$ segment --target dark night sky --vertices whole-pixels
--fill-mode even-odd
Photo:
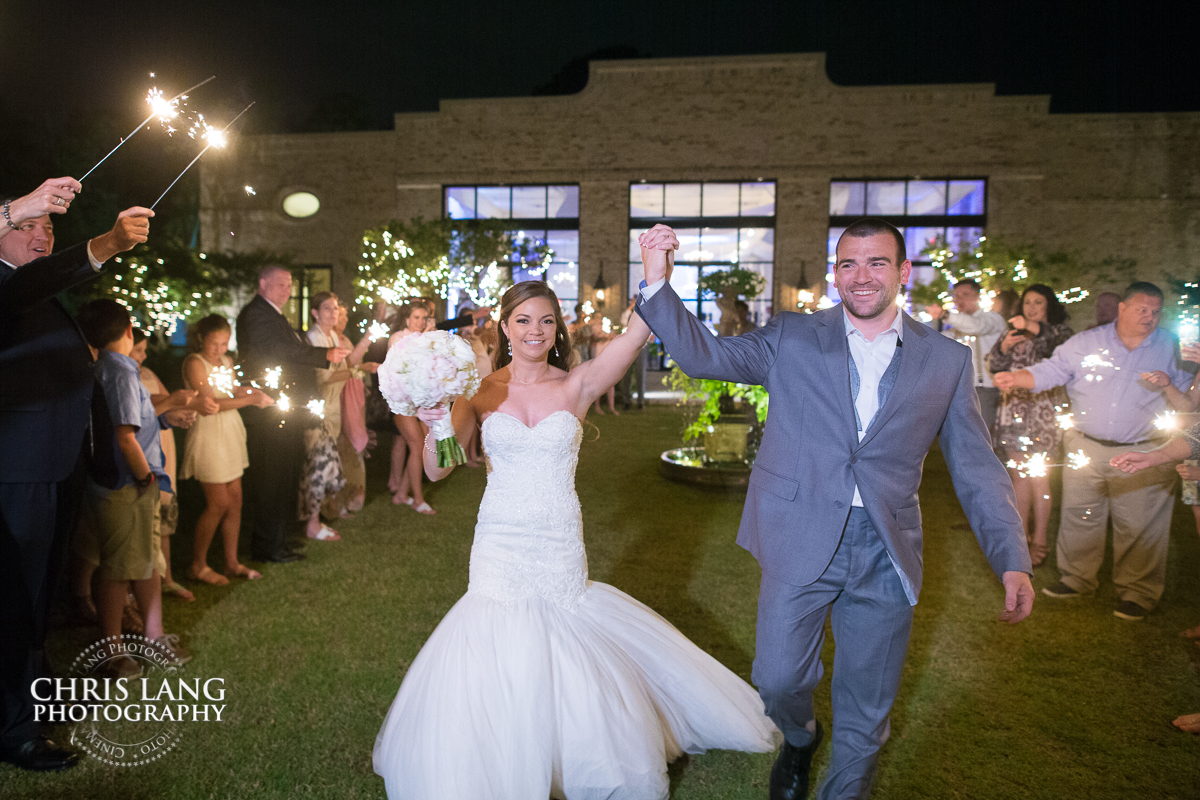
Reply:
[[[1194,3],[1025,0],[691,0],[557,0],[550,2],[265,2],[216,0],[204,3],[84,0],[0,1],[0,183],[23,191],[59,168],[79,175],[142,116],[151,70],[162,88],[177,91],[213,73],[218,78],[192,97],[192,107],[221,120],[254,99],[258,106],[239,125],[244,133],[390,127],[393,111],[436,110],[438,98],[526,96],[550,83],[566,64],[605,47],[649,57],[826,51],[830,79],[844,85],[994,81],[1001,94],[1051,94],[1053,112],[1200,111],[1200,77],[1195,63],[1196,29],[1185,10]],[[187,142],[154,147],[140,141],[131,161],[166,159],[164,174],[189,158]],[[98,174],[97,189],[115,179]],[[113,183],[114,194],[132,193]]]
[[[6,67],[0,95],[7,106],[35,99],[38,105],[85,113],[108,110],[136,119],[134,104],[156,70],[162,83],[181,88],[211,73],[218,74],[202,101],[237,105],[244,98],[259,100],[255,128],[288,131],[304,127],[317,102],[345,94],[364,103],[371,127],[390,127],[391,112],[435,109],[438,98],[528,95],[572,59],[604,47],[624,46],[654,57],[826,50],[830,78],[845,85],[972,81],[997,82],[1000,93],[1053,93],[1055,111],[1200,110],[1200,86],[1195,65],[1196,27],[1180,16],[1186,3],[935,0],[654,1],[456,2],[265,2],[216,0],[204,3],[76,0],[0,3],[0,47]]]

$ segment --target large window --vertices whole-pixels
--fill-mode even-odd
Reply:
[[[506,221],[518,240],[528,238],[536,244],[546,244],[553,252],[551,264],[544,271],[540,268],[527,269],[515,261],[504,264],[512,271],[512,281],[545,280],[557,294],[564,309],[570,313],[579,298],[579,188],[574,185],[534,185],[492,186],[447,186],[444,191],[445,215],[453,220],[493,219]],[[452,311],[457,298],[451,298]]]
[[[908,257],[913,263],[913,282],[927,283],[934,278],[930,257],[921,252],[942,236],[952,250],[976,246],[986,224],[986,178],[916,178],[909,179],[836,180],[831,181],[827,254],[830,274],[836,261],[836,243],[847,226],[862,217],[881,218],[897,226],[904,235]],[[837,291],[831,279],[826,287],[831,300],[839,300]]]
[[[680,240],[671,284],[678,295],[701,320],[713,327],[721,316],[714,299],[702,297],[698,287],[701,278],[709,273],[737,266],[758,272],[767,279],[767,288],[759,298],[749,304],[755,324],[762,325],[769,318],[773,288],[775,212],[775,183],[770,181],[748,182],[638,183],[630,185],[629,260],[629,291],[631,296],[638,291],[642,273],[637,237],[642,231],[660,222],[672,225]]]

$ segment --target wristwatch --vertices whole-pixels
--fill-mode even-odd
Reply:
[[[135,484],[137,487],[142,489],[147,488],[154,483],[156,477],[151,470],[143,479],[135,479]]]

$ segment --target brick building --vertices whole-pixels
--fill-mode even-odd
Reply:
[[[664,218],[685,233],[678,289],[685,296],[701,273],[736,262],[767,275],[771,288],[755,313],[794,307],[799,288],[823,287],[830,239],[846,221],[865,212],[887,217],[905,229],[912,249],[937,232],[956,242],[984,231],[1009,241],[1077,251],[1087,258],[1134,258],[1146,279],[1200,274],[1200,113],[1050,115],[1048,96],[997,96],[991,84],[841,87],[827,79],[823,54],[780,55],[592,62],[588,86],[573,96],[442,101],[438,112],[397,114],[391,131],[244,137],[225,158],[203,162],[201,210],[203,248],[289,251],[347,296],[364,228],[415,217],[498,217],[551,243],[557,258],[547,275],[566,303],[591,298],[601,269],[611,297],[606,312],[620,308],[629,285],[630,234]],[[696,299],[698,314],[715,310]]]

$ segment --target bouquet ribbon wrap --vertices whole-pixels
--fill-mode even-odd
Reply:
[[[474,351],[465,340],[442,330],[405,336],[393,345],[377,373],[380,389],[393,413],[413,417],[420,408],[449,407],[452,400],[459,397],[471,398],[479,388],[480,379],[476,368]],[[430,426],[436,441],[437,467],[443,468],[465,463],[465,454],[456,437],[448,414]]]
[[[466,463],[466,456],[456,437],[451,420],[449,409],[446,416],[433,421],[430,427],[436,442],[437,466],[441,468]]]

